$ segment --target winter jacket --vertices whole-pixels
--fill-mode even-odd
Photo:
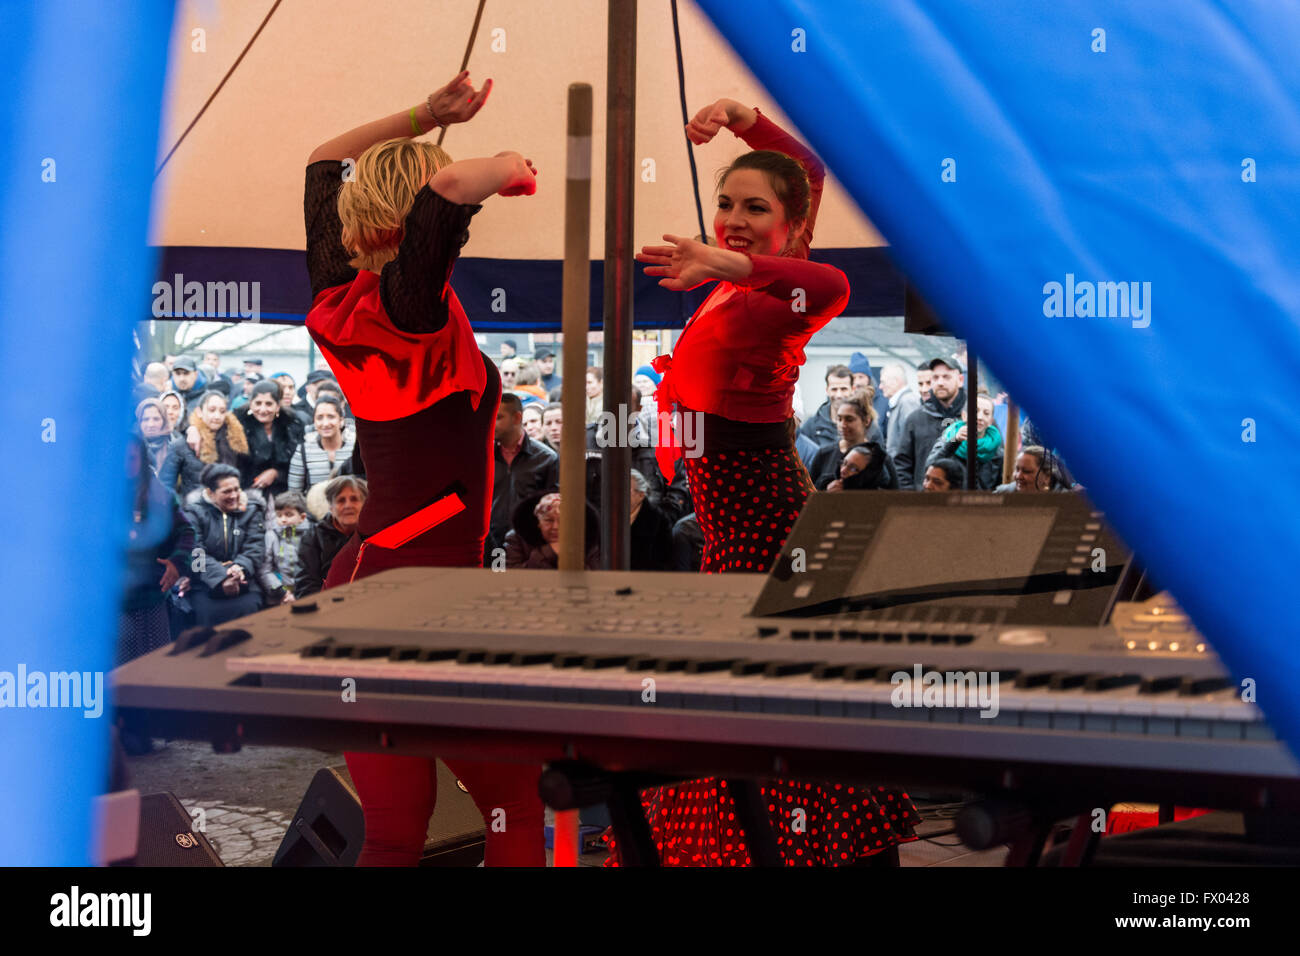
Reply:
[[[976,477],[977,488],[984,490],[995,490],[1001,481],[1004,455],[1004,448],[1000,432],[991,424],[988,431],[992,432],[990,438],[994,439],[994,450],[990,458],[977,458]],[[962,422],[958,419],[946,427],[934,443],[926,460],[926,469],[937,460],[941,458],[951,458],[966,466],[966,455],[958,452],[962,445],[969,447],[968,443],[956,440],[955,434]]]
[[[281,408],[280,414],[273,420],[271,436],[267,435],[263,425],[254,418],[249,408],[245,407],[233,413],[240,421],[246,434],[249,448],[249,458],[242,472],[242,485],[247,488],[259,474],[268,469],[275,468],[278,474],[266,490],[271,497],[288,490],[289,469],[294,453],[302,442],[305,434],[305,427],[298,416]]]
[[[157,559],[171,560],[182,577],[189,575],[192,549],[195,545],[194,526],[174,494],[170,493],[146,469],[139,481],[148,484],[143,489],[138,481],[134,486],[136,497],[133,509],[134,521],[130,532],[125,560],[123,612],[131,612],[156,607],[166,600],[168,594],[159,587],[166,568]]]
[[[235,563],[243,567],[246,580],[239,593],[261,592],[258,580],[265,553],[264,499],[254,492],[241,492],[239,510],[226,514],[211,499],[205,488],[198,502],[189,507],[188,511],[195,530],[195,546],[202,551],[190,562],[190,575],[194,587],[206,588],[212,598],[226,597],[221,587],[227,576],[226,563]]]
[[[672,522],[646,498],[641,505],[630,529],[630,571],[672,571],[673,558],[672,549]]]
[[[265,535],[265,550],[266,558],[261,573],[262,588],[269,594],[282,590],[293,591],[299,565],[299,547],[304,537],[311,529],[315,523],[308,518],[295,526],[281,526],[278,521],[269,523]]]
[[[485,540],[485,565],[490,560],[493,550],[504,545],[505,538],[512,525],[512,516],[516,507],[522,500],[541,493],[557,491],[559,486],[559,459],[555,452],[543,444],[525,436],[519,452],[508,465],[498,444],[494,443],[494,460],[493,483],[489,530]]]
[[[512,515],[512,528],[504,537],[505,563],[506,568],[558,569],[558,554],[545,544],[534,510],[546,492],[530,496],[517,504]],[[600,537],[599,514],[590,504],[586,504],[585,540],[586,548],[585,566],[587,570],[598,570],[600,566],[599,545]]]
[[[188,421],[199,430],[200,446],[197,454],[188,445],[182,424],[184,419],[178,422],[178,434],[171,444],[159,472],[159,481],[169,490],[175,491],[183,500],[200,485],[200,475],[207,464],[219,462],[232,465],[241,471],[241,486],[248,487],[243,478],[249,457],[249,448],[244,428],[234,413],[227,413],[223,426],[215,433],[193,412]]]
[[[351,538],[351,533],[345,533],[338,528],[332,517],[328,516],[304,533],[298,547],[298,565],[293,591],[295,600],[321,591],[333,560]]]
[[[913,387],[909,385],[895,393],[889,400],[889,414],[885,425],[886,441],[886,450],[891,458],[895,458],[904,432],[904,424],[908,418],[921,404],[920,396]]]
[[[897,452],[892,457],[901,490],[920,490],[923,484],[927,458],[935,442],[950,423],[959,417],[967,399],[964,388],[959,390],[952,403],[944,407],[932,393],[903,423]]]

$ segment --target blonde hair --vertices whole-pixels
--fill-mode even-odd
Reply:
[[[377,271],[395,256],[403,234],[403,225],[418,193],[438,170],[451,163],[449,155],[435,144],[402,138],[378,143],[366,149],[357,160],[353,178],[344,181],[338,196],[337,207],[342,226],[342,244],[355,255],[350,264],[355,268]]]

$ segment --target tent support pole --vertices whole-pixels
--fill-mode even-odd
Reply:
[[[606,147],[606,176],[603,328],[604,338],[604,409],[613,427],[608,428],[602,456],[601,502],[601,544],[602,568],[623,571],[630,565],[630,482],[631,452],[621,426],[631,414],[633,249],[637,0],[608,0],[608,24]]]

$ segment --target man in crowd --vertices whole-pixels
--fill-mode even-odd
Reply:
[[[849,395],[852,390],[852,374],[849,368],[843,365],[835,365],[827,368],[825,380],[827,398],[814,415],[809,418],[800,428],[800,432],[814,441],[819,447],[831,441],[838,440],[838,433],[836,424],[832,417],[832,403]]]
[[[157,398],[170,387],[168,370],[166,365],[160,362],[151,362],[146,365],[141,382],[135,389],[134,396],[137,403],[147,398]]]
[[[246,380],[253,375],[257,375],[260,381],[263,376],[263,360],[260,358],[247,358],[243,360],[244,370],[244,375]]]
[[[919,407],[921,399],[915,390],[909,385],[903,368],[895,363],[884,367],[881,372],[880,392],[887,400],[887,412],[882,425],[886,438],[886,449],[891,458],[895,456],[902,433],[901,424]]]
[[[186,357],[180,357],[175,360],[172,367],[172,386],[181,396],[186,406],[186,412],[192,411],[203,391],[197,380],[197,372],[194,361]]]
[[[204,378],[205,382],[209,384],[217,380],[221,376],[220,365],[220,357],[218,353],[210,351],[205,353],[199,371]]]
[[[931,393],[931,372],[928,362],[923,362],[918,365],[916,372],[917,386],[919,401],[924,401],[930,397]]]
[[[517,356],[517,346],[515,341],[507,339],[502,342],[500,348],[500,359],[503,361]]]
[[[485,566],[491,566],[495,548],[503,548],[506,535],[511,529],[514,509],[520,501],[537,493],[559,491],[559,460],[555,452],[545,445],[528,438],[522,423],[522,403],[517,395],[503,391],[495,425],[493,488],[489,530],[485,543]]]
[[[543,442],[554,451],[558,453],[560,446],[562,431],[563,410],[561,404],[557,402],[545,406],[542,413],[542,422]]]
[[[554,389],[561,386],[562,378],[555,370],[555,354],[549,347],[542,347],[536,351],[534,357],[539,375],[539,383],[548,395]]]
[[[964,370],[955,357],[939,358],[929,361],[931,395],[901,424],[902,431],[894,458],[900,490],[921,488],[926,475],[926,461],[934,444],[948,423],[959,417],[966,399],[963,383]]]

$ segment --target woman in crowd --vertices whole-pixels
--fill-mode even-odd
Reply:
[[[663,377],[649,365],[644,365],[637,369],[633,377],[633,385],[640,398],[640,407],[638,416],[653,445],[658,444],[658,432],[657,407],[655,393]]]
[[[714,280],[718,284],[686,326],[671,356],[658,356],[652,366],[664,376],[657,394],[658,409],[702,419],[703,455],[684,461],[695,510],[705,541],[702,572],[766,572],[771,568],[813,486],[794,446],[793,396],[808,339],[845,308],[849,294],[848,280],[839,269],[807,259],[824,181],[824,167],[811,151],[758,112],[734,100],[722,99],[698,111],[686,128],[693,143],[706,144],[725,127],[752,147],[720,175],[714,226],[717,247],[679,236],[664,236],[669,245],[645,247],[638,257],[665,288],[682,292]],[[883,789],[792,781],[765,781],[757,794],[766,804],[782,855],[788,865],[852,865],[909,839],[916,814],[907,795]],[[643,799],[665,865],[746,865],[751,860],[734,820],[734,805],[726,781],[712,778],[645,792]],[[681,446],[660,431],[660,465],[669,480]],[[792,829],[790,810],[805,810],[807,829]]]
[[[411,141],[434,126],[469,120],[485,102],[491,81],[477,93],[464,72],[414,106],[337,136],[312,152],[306,172],[305,211],[308,267],[314,300],[305,324],[340,383],[354,415],[370,491],[357,531],[331,565],[326,587],[399,566],[480,567],[490,511],[494,428],[502,381],[492,361],[479,350],[472,328],[449,280],[473,216],[489,197],[530,195],[536,191],[535,169],[515,151],[455,163],[433,143]],[[346,759],[363,807],[367,829],[359,864],[416,865],[437,796],[434,758],[349,752]],[[467,786],[486,821],[504,811],[509,826],[487,828],[486,865],[544,865],[543,810],[537,791],[538,767],[457,760],[446,763]],[[369,541],[403,519],[419,533],[398,547],[372,546]]]
[[[127,448],[127,473],[130,480],[132,524],[127,548],[125,597],[119,620],[116,666],[163,646],[171,640],[166,602],[169,591],[182,577],[188,575],[195,541],[194,528],[174,495],[168,492],[146,466],[148,451],[144,440],[132,435]]]
[[[246,486],[263,491],[268,498],[288,490],[290,463],[299,444],[303,441],[305,429],[297,415],[284,409],[282,402],[283,391],[280,384],[272,379],[257,383],[253,388],[248,404],[236,412],[247,435],[250,455],[243,476]]]
[[[294,600],[322,591],[335,559],[356,532],[363,508],[369,495],[368,482],[352,476],[340,476],[329,482],[324,491],[329,510],[326,516],[303,533],[298,546],[298,563],[293,592]]]
[[[542,410],[542,441],[549,447],[558,454],[559,452],[562,433],[563,407],[560,402],[553,402],[546,405]]]
[[[853,447],[845,454],[840,466],[839,475],[826,486],[825,491],[832,492],[863,490],[897,490],[897,479],[892,462],[881,442],[867,442]]]
[[[1004,450],[1001,432],[994,423],[994,402],[988,394],[978,394],[977,399],[976,488],[983,490],[993,490],[999,485],[1002,473]],[[927,466],[940,459],[954,459],[966,468],[968,456],[968,428],[965,420],[966,410],[963,405],[961,416],[946,427],[935,442],[927,459]]]
[[[190,563],[192,583],[189,593],[197,626],[214,626],[261,610],[263,597],[257,578],[265,552],[264,509],[261,502],[243,491],[239,470],[232,465],[217,463],[204,466],[201,477],[203,490],[200,500],[188,509],[195,531],[196,546],[201,549],[197,569]]]
[[[813,458],[808,470],[817,490],[826,490],[828,485],[839,477],[841,465],[848,450],[867,441],[868,430],[875,424],[876,413],[867,391],[857,391],[835,403],[832,411],[838,434],[838,440],[821,446]]]
[[[308,432],[300,443],[290,462],[288,484],[289,490],[306,492],[314,485],[338,474],[338,467],[351,459],[356,437],[351,428],[345,428],[342,402],[330,393],[318,396],[313,412],[314,431]]]
[[[590,425],[598,419],[603,410],[603,370],[597,366],[592,366],[587,369],[585,381],[585,393],[586,397],[585,414],[586,424]]]
[[[506,568],[526,568],[557,569],[560,528],[560,496],[557,492],[540,495],[535,495],[521,501],[512,515],[512,529],[506,535],[504,542]],[[587,503],[585,567],[589,570],[599,570],[599,513]]]
[[[140,402],[136,408],[136,416],[138,432],[146,447],[146,460],[152,473],[157,475],[165,461],[170,443],[173,437],[166,412],[160,400],[149,398]]]
[[[247,437],[239,418],[228,410],[226,397],[216,390],[203,393],[189,420],[190,426],[185,434],[178,434],[172,441],[158,478],[165,487],[176,492],[182,500],[201,485],[201,475],[205,465],[219,463],[230,465],[243,472],[249,460],[249,447]]]
[[[184,422],[185,412],[185,401],[178,391],[169,389],[159,395],[159,400],[165,412],[169,430],[173,436],[181,434],[186,427]]]
[[[1022,449],[1015,462],[1012,482],[997,486],[994,493],[1058,491],[1069,491],[1070,487],[1063,477],[1059,462],[1044,447],[1037,445],[1028,445]]]

